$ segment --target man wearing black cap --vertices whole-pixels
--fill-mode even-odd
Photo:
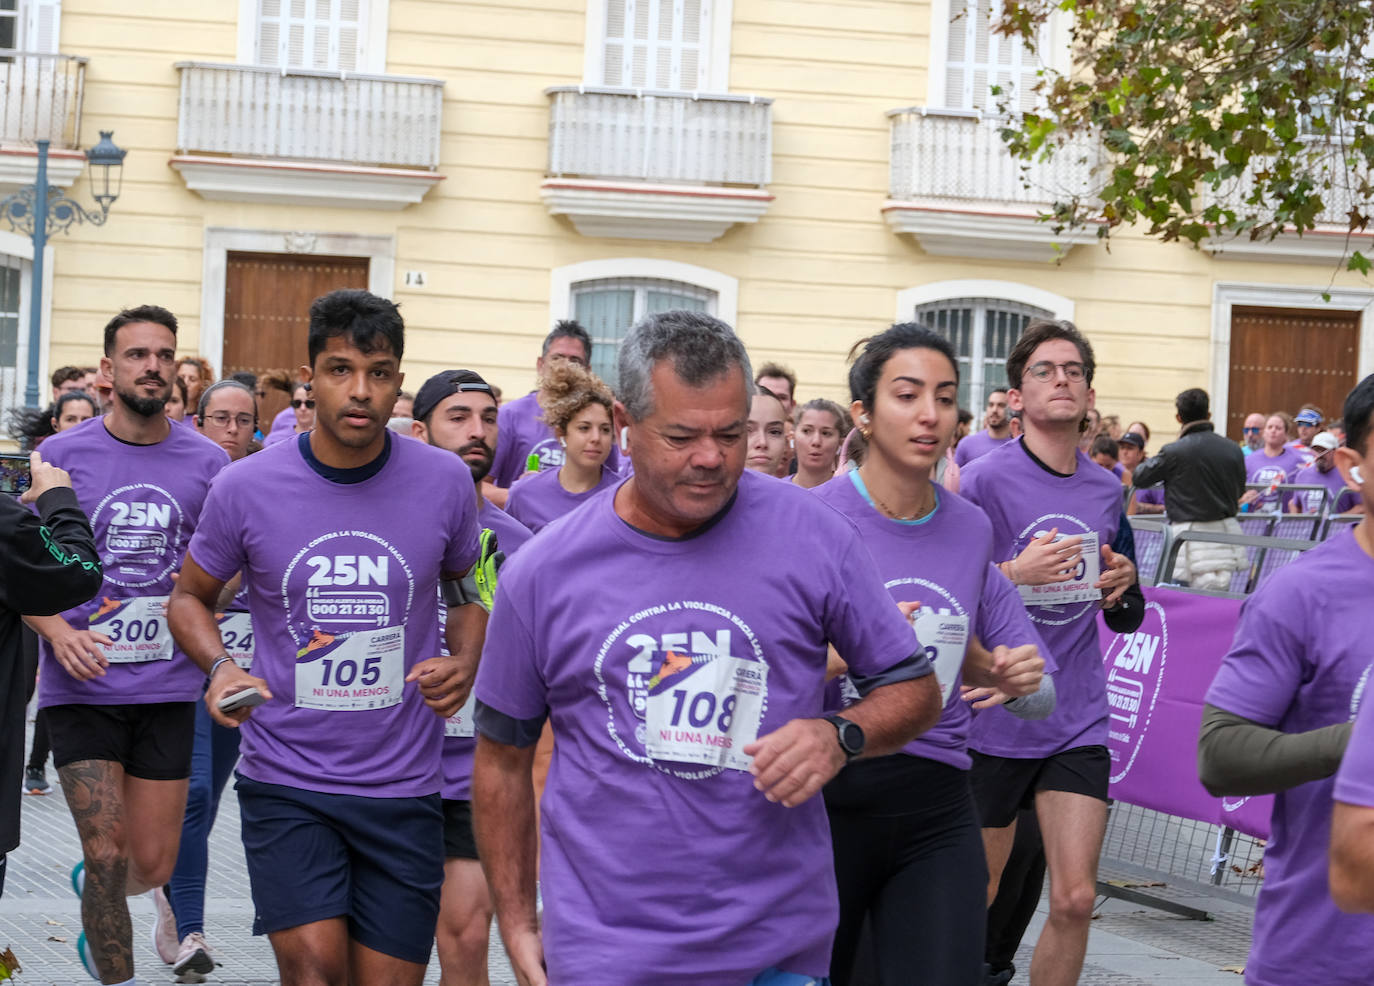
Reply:
[[[490,891],[478,859],[471,823],[471,770],[475,744],[471,699],[445,723],[442,799],[444,822],[445,875],[435,939],[444,986],[484,986],[487,982],[487,953],[493,907]],[[494,596],[498,570],[504,559],[532,536],[528,529],[480,495],[481,482],[491,469],[498,438],[498,410],[493,390],[479,374],[463,369],[441,371],[426,381],[414,399],[411,433],[417,439],[460,456],[471,471],[478,508],[481,553],[475,569],[462,581],[463,602],[476,601],[488,612]]]
[[[1235,518],[1240,497],[1245,493],[1245,457],[1239,446],[1216,433],[1210,418],[1208,393],[1197,388],[1182,391],[1176,398],[1177,419],[1182,426],[1179,439],[1164,446],[1159,453],[1137,467],[1133,476],[1136,488],[1146,488],[1163,484],[1167,515],[1175,531],[1198,530],[1240,534],[1241,530]],[[1245,550],[1236,546],[1202,542],[1184,542],[1172,578],[1198,588],[1227,588],[1232,573],[1246,564]]]

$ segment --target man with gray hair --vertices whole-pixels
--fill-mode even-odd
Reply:
[[[553,524],[504,567],[476,685],[477,750],[473,781],[477,847],[493,888],[500,926],[519,981],[693,986],[705,982],[801,984],[825,977],[837,915],[837,895],[823,804],[815,795],[850,759],[894,752],[937,720],[941,700],[929,663],[850,524],[805,490],[744,470],[751,373],[745,348],[729,326],[703,313],[677,311],[652,315],[632,329],[620,352],[616,426],[627,429],[634,476]],[[546,719],[551,719],[558,745],[542,803],[542,935],[535,907],[536,830],[530,772],[535,743]],[[862,699],[839,716],[821,717],[828,642],[847,657]]]

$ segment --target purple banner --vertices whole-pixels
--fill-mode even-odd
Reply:
[[[1115,799],[1168,814],[1229,827],[1261,839],[1268,839],[1273,796],[1246,798],[1217,798],[1208,794],[1197,778],[1197,742],[1205,694],[1233,640],[1241,601],[1203,596],[1168,589],[1144,588],[1148,609],[1138,632],[1116,635],[1098,617],[1110,714],[1108,746],[1112,761],[1111,794]]]

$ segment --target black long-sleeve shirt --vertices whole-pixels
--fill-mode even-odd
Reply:
[[[0,686],[4,689],[0,704],[0,850],[7,853],[18,845],[20,804],[24,749],[25,671],[21,642],[21,615],[51,616],[91,599],[99,590],[103,579],[91,527],[71,488],[59,488],[46,491],[37,501],[38,517],[12,497],[0,495]]]

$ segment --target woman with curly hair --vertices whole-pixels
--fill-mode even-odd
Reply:
[[[549,469],[525,478],[512,485],[506,511],[534,532],[591,499],[599,491],[616,485],[622,477],[604,465],[613,447],[612,407],[614,398],[610,388],[589,370],[571,362],[555,366],[547,375],[538,393],[538,401],[545,421],[553,430],[565,452],[565,462],[557,469]]]
[[[202,357],[183,357],[177,363],[177,376],[185,382],[187,392],[185,406],[191,409],[197,408],[201,393],[215,382],[215,376],[209,361]]]

